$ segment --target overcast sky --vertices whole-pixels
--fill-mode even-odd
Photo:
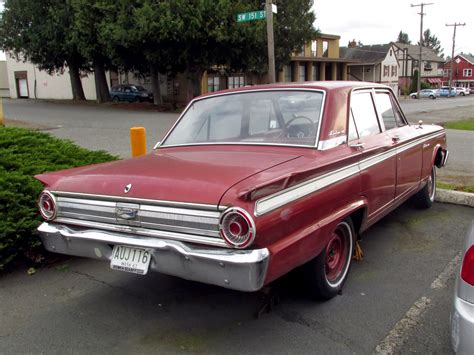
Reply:
[[[474,0],[413,0],[347,0],[343,1],[327,0],[314,0],[313,8],[317,18],[315,24],[323,33],[341,35],[340,46],[346,46],[350,40],[354,39],[366,45],[373,44],[381,44],[396,40],[400,30],[407,33],[413,44],[418,43],[420,32],[420,7],[410,7],[411,4],[418,4],[422,2],[434,4],[424,7],[424,30],[428,28],[440,41],[445,54],[451,56],[453,28],[444,25],[458,22],[467,24],[463,27],[457,26],[455,55],[461,52],[474,54]]]
[[[445,27],[446,23],[451,24],[458,22],[467,24],[457,29],[455,54],[462,52],[474,54],[474,0],[435,0],[431,1],[425,0],[416,1],[404,0],[314,0],[313,8],[317,18],[314,25],[324,33],[333,34],[341,36],[340,46],[347,46],[348,42],[353,39],[360,41],[364,44],[380,44],[395,41],[400,30],[406,32],[414,45],[419,40],[420,22],[420,7],[410,7],[411,4],[418,4],[422,1],[435,3],[424,8],[424,29],[429,28],[434,35],[438,37],[444,50],[445,56],[451,55],[452,45],[453,27]],[[4,55],[0,51],[0,60],[4,60]],[[3,5],[0,1],[0,12]]]

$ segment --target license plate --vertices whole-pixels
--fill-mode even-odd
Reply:
[[[151,258],[151,254],[149,250],[141,248],[136,248],[127,246],[119,245],[115,245],[113,249],[111,261],[110,265],[111,269],[133,273],[144,275],[147,274]]]

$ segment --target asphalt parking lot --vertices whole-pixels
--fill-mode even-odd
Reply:
[[[0,354],[35,353],[171,353],[183,352],[204,353],[401,353],[450,353],[449,315],[453,289],[453,276],[459,261],[457,257],[469,224],[474,217],[474,208],[437,203],[429,210],[418,210],[406,203],[365,233],[362,244],[366,259],[354,264],[343,294],[326,303],[308,301],[292,274],[272,286],[281,301],[271,312],[256,319],[255,314],[262,303],[263,293],[243,293],[191,282],[160,274],[151,274],[145,277],[110,270],[106,263],[78,258],[65,259],[47,267],[30,276],[22,269],[0,277]],[[129,155],[128,128],[134,125],[147,126],[150,146],[161,137],[177,118],[176,114],[149,112],[134,112],[93,106],[73,107],[59,103],[5,100],[5,111],[8,118],[43,126],[56,136],[73,139],[79,144],[92,149],[105,149],[125,157]],[[449,114],[453,107],[461,107],[459,118],[472,112],[474,97],[451,100],[401,101],[407,116],[414,119],[421,115],[427,124]],[[464,154],[468,166],[474,155]],[[468,137],[467,147],[473,147]]]
[[[107,263],[78,258],[67,259],[28,276],[25,269],[1,277],[0,286],[0,353],[171,353],[182,352],[209,353],[371,353],[391,349],[395,352],[450,353],[448,314],[452,295],[452,269],[473,213],[472,208],[436,203],[430,210],[417,210],[409,204],[403,205],[364,234],[362,245],[365,252],[365,259],[354,264],[343,294],[326,303],[316,303],[307,299],[292,275],[273,285],[281,301],[272,311],[256,319],[255,314],[262,301],[262,293],[243,293],[191,282],[160,274],[151,274],[146,277],[109,270]],[[396,324],[406,319],[411,326],[401,328]],[[415,303],[417,312],[407,314]]]

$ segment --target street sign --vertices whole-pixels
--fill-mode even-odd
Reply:
[[[259,11],[255,11],[244,13],[237,14],[237,22],[244,22],[249,21],[262,20],[266,18],[266,12],[263,10]]]

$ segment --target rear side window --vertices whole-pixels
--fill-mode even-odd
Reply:
[[[367,136],[375,135],[380,133],[380,129],[375,109],[370,92],[365,92],[357,93],[357,92],[352,95],[351,100],[351,109],[352,113],[355,123],[356,128],[360,138]]]
[[[392,101],[388,92],[377,92],[375,96],[375,101],[378,113],[380,115],[385,127],[385,130],[389,130],[403,125],[403,121],[397,109],[393,105]]]

